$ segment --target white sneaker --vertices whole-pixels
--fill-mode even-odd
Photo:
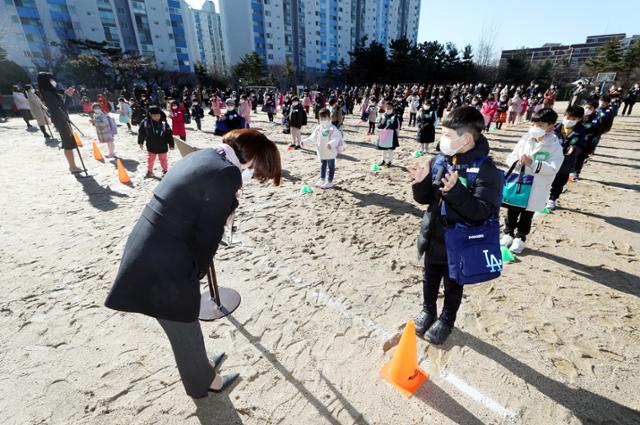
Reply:
[[[327,183],[322,186],[321,185],[322,189],[329,189],[333,187],[334,187],[334,186],[333,182],[329,182],[329,180]]]
[[[546,208],[549,210],[554,210],[556,207],[557,206],[556,201],[552,200],[548,200],[546,204]]]
[[[323,187],[326,183],[324,179],[319,179],[316,184],[317,187]]]
[[[518,254],[522,253],[525,247],[525,242],[524,242],[519,238],[515,238],[512,243],[510,247],[510,251],[513,253]]]
[[[510,246],[512,243],[514,239],[511,235],[506,234],[501,238],[500,243],[500,245],[503,246]]]
[[[576,172],[572,173],[571,172],[571,177],[572,181],[576,182],[579,181],[579,173],[574,173]]]

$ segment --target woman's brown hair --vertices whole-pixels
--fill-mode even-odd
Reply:
[[[272,180],[275,186],[279,186],[281,181],[282,173],[280,154],[275,143],[271,141],[262,133],[254,129],[239,129],[228,132],[223,138],[223,143],[232,147],[238,158],[241,163],[245,164],[253,160],[252,168],[254,171],[254,177],[261,182]]]

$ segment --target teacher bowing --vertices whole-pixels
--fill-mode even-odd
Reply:
[[[209,391],[217,392],[224,390],[237,378],[237,374],[222,376],[216,374],[215,368],[223,355],[216,356],[210,361],[207,356],[203,336],[199,322],[200,292],[199,278],[204,276],[222,238],[226,221],[238,205],[236,194],[245,180],[252,177],[262,182],[270,180],[279,186],[281,178],[281,164],[279,152],[275,144],[256,129],[240,129],[228,133],[220,146],[195,151],[176,163],[159,184],[128,239],[116,279],[106,300],[105,306],[116,310],[140,313],[156,318],[169,338],[181,378],[187,394],[194,398],[205,397]]]

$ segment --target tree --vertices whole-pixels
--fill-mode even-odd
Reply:
[[[295,74],[295,70],[289,56],[286,56],[282,71],[285,79],[285,83],[287,88],[294,86],[296,82],[294,78]]]
[[[481,67],[491,67],[496,65],[496,53],[495,44],[499,29],[493,20],[490,25],[483,25],[481,36],[476,49],[476,63]]]
[[[239,63],[234,66],[232,70],[233,75],[237,78],[241,78],[248,84],[260,84],[264,82],[266,76],[265,67],[262,56],[255,52],[253,52],[245,55],[241,58]]]
[[[531,75],[529,63],[526,57],[524,50],[520,50],[513,55],[512,57],[507,59],[505,65],[500,67],[500,79],[508,83],[515,84],[524,84],[530,81],[530,77]]]
[[[0,60],[0,93],[10,93],[13,85],[17,83],[24,84],[30,83],[30,79],[28,73],[16,63],[5,59],[6,60]]]
[[[375,41],[371,42],[367,47],[366,43],[368,38],[363,37],[354,50],[349,53],[351,57],[350,77],[358,81],[369,84],[375,82],[381,82],[387,80],[386,72],[388,63],[386,51],[383,45]]]
[[[70,79],[79,84],[92,87],[100,87],[108,85],[110,79],[105,71],[106,69],[103,63],[95,56],[85,54],[81,54],[76,57],[68,61],[64,66],[63,71]]]
[[[625,52],[622,62],[621,74],[619,79],[625,87],[629,86],[632,82],[640,79],[640,40],[635,40],[628,48]]]
[[[616,72],[621,71],[624,66],[624,61],[623,52],[619,42],[620,41],[612,40],[603,45],[599,50],[597,55],[586,61],[583,67],[583,71],[594,78],[599,72]]]

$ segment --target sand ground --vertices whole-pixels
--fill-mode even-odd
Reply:
[[[422,367],[432,376],[412,398],[405,398],[377,375],[394,350],[383,351],[383,343],[420,310],[422,266],[416,259],[415,241],[423,209],[412,200],[406,169],[414,163],[414,129],[402,130],[398,166],[375,173],[370,168],[379,156],[358,117],[348,116],[344,132],[349,148],[338,161],[336,189],[300,195],[300,185],[317,181],[319,164],[312,151],[287,152],[288,136],[259,113],[253,123],[280,145],[285,173],[283,186],[249,185],[238,211],[239,244],[219,250],[216,260],[220,284],[240,291],[244,301],[231,318],[201,324],[210,353],[224,350],[229,354],[221,370],[241,372],[242,379],[231,392],[194,401],[184,393],[167,339],[153,318],[108,310],[102,305],[114,278],[125,241],[158,180],[145,178],[146,156],[122,126],[116,146],[133,181],[133,188],[119,184],[114,162],[95,162],[90,152],[95,133],[85,116],[71,117],[87,135],[82,157],[95,176],[78,180],[67,173],[62,153],[55,143],[46,145],[39,133],[26,132],[20,118],[0,125],[0,216],[0,281],[0,422],[6,424],[517,424],[640,423],[640,315],[640,256],[640,115],[618,117],[611,132],[603,138],[597,155],[587,163],[581,181],[569,184],[555,213],[536,217],[526,252],[497,281],[466,288],[455,331],[442,349],[417,340]],[[488,134],[494,157],[500,165],[525,129],[525,125]],[[189,141],[204,148],[218,142],[217,136],[189,131]],[[210,116],[203,122],[207,131],[213,130]],[[180,159],[177,150],[170,154],[171,164]]]

